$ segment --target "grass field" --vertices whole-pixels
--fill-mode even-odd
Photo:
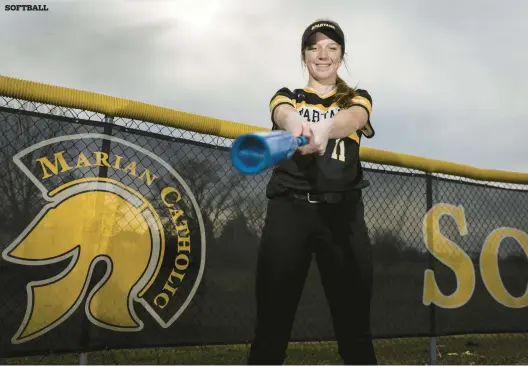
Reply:
[[[504,334],[506,335],[472,335],[443,337],[437,338],[437,364],[503,364],[528,365],[528,335]],[[88,359],[88,364],[245,364],[247,355],[248,345],[226,345],[224,346],[206,346],[171,348],[155,348],[147,349],[102,351],[89,354]],[[375,346],[380,364],[429,364],[429,338],[409,338],[405,339],[375,340]],[[316,343],[290,343],[286,364],[342,364],[337,354],[335,342],[318,342]],[[5,364],[79,364],[79,357],[76,353],[64,355],[51,355],[35,357],[6,359]]]

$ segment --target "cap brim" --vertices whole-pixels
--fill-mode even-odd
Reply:
[[[319,32],[320,33],[325,34],[325,35],[339,44],[344,46],[344,39],[340,36],[338,32],[330,28],[324,28],[323,27],[316,29],[312,30],[305,34],[305,36],[303,40],[303,46],[305,46],[309,39],[315,34]]]

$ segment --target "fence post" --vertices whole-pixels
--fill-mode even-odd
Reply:
[[[435,308],[435,304],[430,304],[430,311],[429,315],[430,327],[429,331],[430,335],[429,350],[429,365],[436,365],[437,363],[436,356],[437,352],[436,335],[436,323]],[[433,197],[432,176],[430,173],[426,173],[426,196],[427,212],[432,208],[433,204]],[[434,259],[433,255],[429,251],[429,263],[428,268],[434,271]]]
[[[105,123],[104,128],[104,135],[112,135],[113,123],[113,118],[105,115],[104,120]],[[90,325],[88,324],[86,318],[83,324],[83,331],[82,335],[83,339],[83,344],[86,344],[88,342]],[[83,352],[79,354],[79,365],[88,365],[88,352]],[[101,151],[109,154],[110,150],[110,141],[105,138],[102,142],[102,146]],[[104,164],[99,167],[99,172],[98,176],[107,178],[108,174],[108,168]]]
[[[104,129],[104,134],[107,135],[112,135],[113,125],[113,121],[114,123],[113,117],[105,116],[104,120],[105,124]],[[104,139],[102,143],[102,149],[101,151],[109,155],[110,151],[110,140]],[[99,172],[99,177],[102,177],[107,178],[108,174],[108,168],[106,165],[102,164],[100,167]]]

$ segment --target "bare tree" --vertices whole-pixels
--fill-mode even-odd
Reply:
[[[241,184],[241,178],[234,173],[225,175],[222,175],[218,165],[210,161],[193,159],[191,156],[180,160],[179,165],[186,168],[177,170],[181,177],[187,183],[196,199],[202,214],[207,234],[218,234],[225,223],[235,212],[243,199],[243,196],[237,194],[236,188]],[[157,189],[161,191],[168,183],[161,176],[156,183]]]
[[[14,156],[22,150],[41,141],[62,134],[73,127],[70,123],[47,120],[45,116],[31,113],[37,111],[38,107],[35,103],[24,103],[17,109],[0,112],[0,206],[0,223],[3,231],[20,231],[34,216],[40,208],[41,193],[15,163]],[[35,152],[31,152],[23,158],[29,170],[38,176],[39,164],[34,162]],[[48,153],[53,147],[48,145],[38,152],[39,156]],[[49,112],[54,115],[65,115],[64,110],[57,108]]]

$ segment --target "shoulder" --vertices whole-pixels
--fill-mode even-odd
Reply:
[[[359,89],[359,88],[355,90],[356,96],[356,97],[363,98],[367,99],[371,105],[372,103],[372,97],[369,92],[365,89]]]
[[[303,96],[299,93],[303,91],[300,89],[291,89],[284,86],[277,90],[272,96],[269,102],[269,107],[272,112],[277,106],[285,103],[289,104],[295,107],[297,101]]]
[[[360,106],[364,108],[370,116],[372,112],[372,98],[370,94],[367,90],[363,89],[356,89],[355,91],[355,95],[352,99],[352,106]]]
[[[279,89],[275,92],[271,98],[271,100],[272,100],[278,96],[288,97],[289,98],[293,100],[296,99],[305,94],[304,90],[298,88],[292,89],[284,86]]]

